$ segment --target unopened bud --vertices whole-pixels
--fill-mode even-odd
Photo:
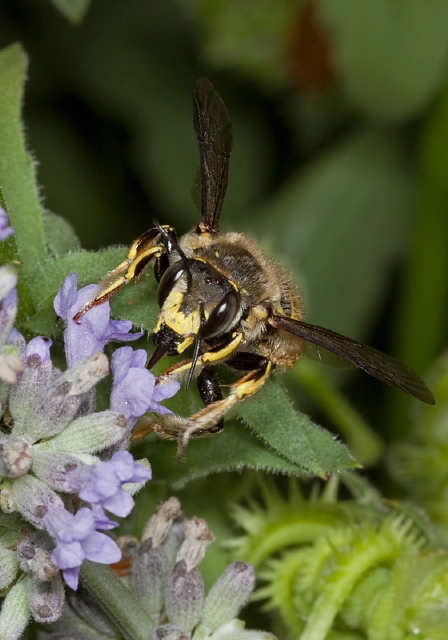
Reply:
[[[52,579],[59,571],[52,561],[50,556],[54,545],[50,537],[46,532],[40,531],[34,531],[29,533],[25,537],[18,545],[17,550],[17,554],[21,569],[26,572],[32,574],[38,581],[47,581]]]
[[[28,623],[30,616],[30,611],[28,606],[27,593],[27,578],[17,581],[7,594],[3,602],[0,614],[0,638],[5,638],[13,640],[20,638]]]
[[[168,571],[168,564],[166,556],[162,548],[152,548],[151,538],[141,544],[133,557],[131,579],[132,590],[137,599],[153,621],[158,622],[163,607],[165,592],[165,588]]]
[[[19,567],[17,558],[17,554],[14,550],[8,549],[0,549],[0,590],[4,589],[10,585],[16,577]]]
[[[157,627],[154,632],[153,640],[190,640],[190,636],[185,634],[182,630],[170,624],[166,624]]]
[[[77,453],[92,453],[103,450],[108,447],[119,441],[123,438],[127,422],[125,417],[117,412],[109,411],[103,411],[78,418],[69,424],[64,430],[45,442],[34,445],[37,451],[45,451],[56,450]]]
[[[159,504],[155,513],[147,522],[145,526],[141,537],[142,541],[152,538],[152,544],[154,548],[160,545],[167,535],[171,527],[174,520],[183,514],[180,507],[180,503],[178,499],[173,496],[166,501]]]
[[[61,615],[64,602],[64,587],[62,579],[59,573],[49,581],[42,582],[29,575],[27,579],[27,592],[29,608],[34,619],[38,622],[55,622]]]
[[[25,439],[14,435],[7,435],[0,438],[0,476],[12,477],[14,478],[25,474],[31,467],[33,455],[31,446]]]
[[[17,506],[13,497],[12,492],[13,488],[13,484],[10,479],[4,478],[0,483],[0,511],[6,514],[11,514],[17,511]]]
[[[59,496],[40,480],[28,474],[15,479],[12,489],[12,496],[17,506],[17,509],[25,519],[39,529],[44,528],[43,519],[50,507],[56,506],[62,508],[64,507],[62,500]]]
[[[16,346],[10,345],[4,345],[0,350],[0,380],[2,380],[9,384],[14,384],[17,380],[17,374],[22,372],[24,368],[23,364],[18,354]]]
[[[184,527],[184,540],[178,552],[176,559],[177,561],[184,560],[187,565],[187,570],[189,571],[199,564],[205,555],[206,547],[216,538],[210,530],[205,520],[195,517],[190,520],[186,521]]]
[[[204,585],[199,571],[195,569],[189,572],[185,561],[181,561],[176,564],[172,572],[168,577],[165,598],[165,608],[169,622],[190,634],[199,621],[201,616],[204,600]]]
[[[61,381],[67,381],[69,385],[68,391],[69,395],[79,395],[88,391],[97,384],[98,381],[108,375],[109,367],[107,356],[103,353],[97,352],[91,356],[83,358],[74,363],[61,377]]]
[[[235,562],[228,567],[211,588],[206,597],[201,622],[201,626],[208,634],[213,632],[227,622],[237,617],[240,610],[246,603],[254,586],[254,572],[252,566],[243,562]]]

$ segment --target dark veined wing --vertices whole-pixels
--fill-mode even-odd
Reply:
[[[275,328],[284,330],[333,353],[341,357],[367,373],[383,382],[396,387],[428,404],[434,404],[435,400],[431,392],[415,372],[403,363],[377,350],[328,329],[302,321],[293,319],[280,315],[275,315],[269,318],[269,323]]]
[[[231,120],[223,101],[211,83],[207,78],[198,78],[194,84],[193,93],[194,126],[198,142],[200,158],[200,175],[199,184],[201,196],[201,219],[197,229],[201,232],[217,232],[219,228],[219,219],[227,187],[229,160],[232,147],[232,127]]]

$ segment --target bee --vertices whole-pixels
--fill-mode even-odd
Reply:
[[[219,220],[227,186],[229,161],[232,148],[232,129],[230,117],[220,96],[207,78],[200,78],[193,85],[194,127],[199,147],[200,165],[198,184],[200,196],[200,220],[195,228],[178,239],[174,227],[157,223],[133,242],[125,260],[106,276],[96,297],[80,310],[74,318],[77,322],[88,309],[107,300],[132,279],[139,280],[147,266],[153,264],[158,286],[159,315],[153,334],[156,347],[146,366],[150,369],[165,355],[179,355],[191,348],[191,357],[175,364],[162,373],[161,380],[186,380],[186,387],[195,377],[204,407],[192,416],[156,415],[149,427],[161,436],[178,442],[178,456],[182,457],[188,440],[221,432],[225,414],[241,401],[257,392],[275,369],[289,369],[312,346],[320,351],[328,351],[386,383],[395,386],[426,403],[434,404],[433,395],[422,380],[406,365],[376,350],[330,330],[304,321],[302,299],[298,288],[284,269],[265,255],[261,248],[244,233],[219,233]],[[223,363],[243,374],[231,387],[224,398],[216,373],[216,365]]]

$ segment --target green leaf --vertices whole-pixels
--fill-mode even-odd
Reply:
[[[48,245],[49,253],[55,257],[62,256],[70,252],[80,250],[80,242],[73,229],[67,221],[55,214],[47,211],[44,217],[44,222]]]
[[[270,379],[260,393],[244,402],[239,409],[239,415],[248,426],[265,442],[282,456],[298,465],[308,473],[323,477],[329,474],[358,466],[348,450],[342,443],[338,442],[332,434],[313,423],[308,416],[295,410],[283,386],[276,379]]]
[[[26,311],[30,310],[31,302],[36,300],[33,291],[23,279],[29,280],[35,272],[37,265],[41,264],[48,258],[43,217],[44,215],[37,188],[34,163],[26,149],[20,116],[23,99],[23,86],[26,73],[27,59],[20,45],[16,44],[0,51],[0,138],[1,142],[0,161],[0,184],[10,221],[15,231],[14,240],[17,252],[17,258],[21,263],[19,286],[19,295],[21,304],[27,307]]]
[[[186,457],[185,462],[180,463],[176,461],[176,443],[172,442],[168,443],[156,437],[147,439],[144,444],[144,452],[141,444],[138,450],[137,457],[145,456],[150,460],[152,468],[154,480],[165,481],[174,488],[181,488],[194,479],[205,477],[213,473],[247,468],[291,475],[309,475],[309,471],[286,459],[273,450],[267,447],[253,434],[241,424],[234,421],[228,421],[222,433],[211,436],[207,438],[190,441],[186,451]]]
[[[446,27],[448,20],[448,3],[444,0],[407,0],[403,2],[395,0],[338,0],[318,0],[318,6],[321,18],[330,31],[333,59],[346,94],[355,106],[372,115],[390,119],[408,118],[419,113],[435,94],[445,77],[448,58],[448,40],[446,36]]]
[[[35,271],[32,283],[34,296],[38,301],[37,312],[26,321],[25,326],[30,328],[33,332],[48,335],[53,335],[57,332],[55,315],[53,309],[53,299],[67,274],[73,271],[78,274],[78,288],[90,284],[99,283],[109,271],[118,265],[126,255],[126,249],[117,247],[98,252],[91,252],[83,251],[72,253],[46,263],[39,269]],[[112,301],[113,316],[131,321],[137,326],[149,331],[154,327],[158,311],[156,302],[154,278],[151,270],[136,287],[133,283],[129,286],[124,286],[122,290]]]
[[[87,11],[88,7],[90,3],[90,0],[51,0],[55,7],[70,21],[75,24],[79,23],[82,19]]]
[[[304,171],[293,177],[273,199],[259,211],[258,236],[274,255],[296,272],[303,274],[306,316],[309,321],[345,334],[356,339],[362,339],[371,323],[372,318],[384,296],[391,269],[407,248],[409,226],[412,221],[413,175],[409,167],[399,139],[389,131],[363,130],[324,153]]]

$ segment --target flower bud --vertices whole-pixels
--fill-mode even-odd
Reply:
[[[77,396],[89,391],[93,387],[102,379],[109,374],[109,365],[108,360],[105,354],[98,352],[90,356],[83,358],[74,363],[68,370],[61,375],[61,381],[65,381],[69,383],[69,394]]]
[[[178,499],[173,496],[166,501],[159,504],[155,513],[147,522],[144,528],[141,539],[143,541],[152,538],[152,543],[154,548],[160,545],[167,535],[174,520],[175,519],[183,514],[180,508],[180,503]]]
[[[195,569],[189,572],[185,561],[181,561],[176,564],[172,572],[168,577],[165,596],[165,608],[169,622],[190,634],[198,622],[201,616],[204,600],[204,585],[200,573]]]
[[[165,624],[157,627],[154,632],[153,639],[156,640],[190,640],[190,636],[185,634],[182,630],[171,624]]]
[[[47,623],[56,621],[61,615],[64,602],[64,585],[60,574],[59,573],[50,580],[44,582],[34,579],[30,574],[27,578],[27,588],[28,604],[33,618],[38,622],[43,622]]]
[[[176,561],[185,560],[187,567],[188,572],[199,564],[205,554],[206,548],[210,543],[214,541],[215,537],[208,527],[207,522],[199,518],[193,517],[192,519],[185,522],[184,529],[184,540],[177,554]]]
[[[16,551],[9,549],[0,549],[0,590],[5,589],[16,577],[19,567]]]
[[[211,633],[225,623],[237,617],[241,608],[245,605],[254,586],[254,574],[253,569],[250,565],[243,562],[235,562],[228,567],[211,588],[206,597],[201,622],[201,626],[207,633]]]
[[[20,638],[29,621],[30,615],[27,598],[27,582],[25,578],[17,582],[9,591],[4,599],[0,613],[0,638],[4,638],[10,640],[14,640]]]
[[[26,473],[30,469],[32,462],[32,448],[25,439],[14,435],[6,435],[0,438],[0,476],[13,477],[17,477]]]
[[[32,531],[27,534],[23,540],[21,540],[17,547],[17,555],[20,567],[24,571],[32,574],[38,581],[47,581],[52,579],[59,571],[52,561],[50,556],[54,545],[50,537],[46,532],[40,531]]]
[[[40,480],[30,475],[26,475],[18,478],[14,481],[12,489],[12,496],[17,506],[17,510],[21,513],[24,519],[40,529],[44,528],[43,519],[49,508],[55,506],[63,508],[63,504],[62,500],[55,492],[50,489]]]
[[[78,418],[69,424],[63,431],[52,438],[44,442],[35,445],[35,448],[38,452],[56,450],[74,453],[92,453],[102,450],[118,441],[123,437],[126,424],[126,419],[121,414],[110,411],[103,411]]]
[[[166,579],[168,572],[168,564],[166,556],[163,550],[159,547],[155,549],[153,548],[151,538],[140,544],[134,555],[132,564],[131,583],[133,592],[142,606],[154,622],[158,622],[160,618],[160,612],[162,611],[164,600]]]
[[[26,436],[32,442],[31,435],[33,431],[36,417],[36,408],[42,404],[42,398],[48,385],[51,385],[53,374],[53,367],[50,359],[40,349],[40,353],[34,353],[27,358],[27,365],[17,382],[11,389],[8,402],[10,412],[14,419],[14,425],[12,433],[18,436]]]
[[[11,345],[5,345],[0,348],[0,379],[9,384],[14,384],[17,380],[17,374],[22,372],[24,368],[23,364],[18,354],[16,346]],[[6,401],[2,398],[2,404]]]
[[[184,527],[186,519],[184,518],[178,518],[172,525],[168,533],[161,546],[166,554],[168,560],[168,564],[173,567],[176,562],[176,557],[179,551],[181,545],[184,540]]]
[[[12,494],[13,484],[11,480],[4,478],[0,483],[0,509],[3,513],[8,514],[14,513],[18,509],[14,499]]]
[[[66,452],[56,451],[50,451],[42,452],[36,451],[34,457],[32,467],[33,473],[47,485],[56,491],[67,493],[71,493],[73,488],[69,478],[71,472],[84,463],[93,464],[97,459],[92,456],[88,456],[82,455],[82,462],[79,457]]]

